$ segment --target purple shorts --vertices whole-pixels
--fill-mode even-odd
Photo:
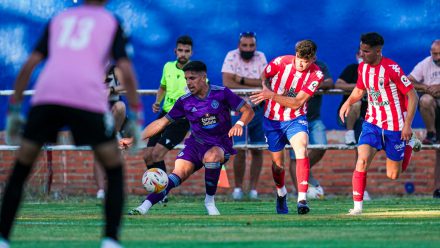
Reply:
[[[219,144],[203,144],[199,142],[191,136],[184,141],[185,146],[175,159],[183,159],[193,163],[195,167],[194,172],[200,169],[204,166],[203,161],[204,156],[207,151],[213,147],[216,146],[220,147],[224,152],[224,162],[221,164],[225,164],[229,160],[230,156],[236,154],[236,152],[232,146],[232,141],[228,142],[219,142]]]

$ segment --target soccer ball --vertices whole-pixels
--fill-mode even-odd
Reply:
[[[162,170],[158,168],[151,168],[144,173],[142,177],[142,184],[146,190],[150,193],[159,193],[166,189],[166,188],[168,184],[168,177],[166,173]]]
[[[307,193],[307,198],[310,199],[324,199],[324,191],[322,187],[320,186],[314,187],[316,186],[309,185]]]

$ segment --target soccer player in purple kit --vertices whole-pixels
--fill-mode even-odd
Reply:
[[[41,39],[18,74],[15,84],[15,92],[9,104],[8,123],[17,123],[17,117],[20,112],[20,103],[32,72],[42,60],[47,59],[44,69],[39,76],[31,102],[31,108],[13,170],[5,188],[0,216],[0,247],[9,247],[10,232],[22,197],[24,184],[27,179],[44,143],[56,142],[58,131],[66,125],[70,127],[76,145],[91,145],[97,159],[104,168],[108,179],[107,196],[105,200],[105,214],[104,237],[101,243],[102,247],[121,247],[118,240],[124,199],[123,161],[115,137],[114,122],[108,107],[108,93],[102,80],[107,62],[112,56],[121,72],[131,111],[129,115],[129,133],[135,136],[135,141],[140,135],[141,106],[136,91],[137,84],[131,63],[126,51],[127,40],[117,19],[103,7],[105,0],[86,0],[84,5],[66,10],[51,19]],[[12,125],[8,125],[7,132],[12,137],[18,137],[16,133],[11,132]]]
[[[172,109],[163,117],[149,124],[144,131],[143,138],[148,138],[159,132],[172,122],[178,119],[186,117],[190,123],[191,129],[191,136],[185,140],[185,147],[177,156],[173,172],[168,175],[169,181],[167,188],[163,192],[149,194],[143,203],[129,212],[130,215],[137,215],[146,214],[150,208],[161,200],[169,193],[171,189],[177,187],[191,175],[205,166],[205,185],[206,189],[205,206],[209,215],[220,215],[215,205],[214,196],[216,192],[222,164],[226,163],[230,155],[237,154],[233,147],[232,136],[241,136],[243,132],[243,126],[248,124],[254,116],[252,108],[241,98],[225,87],[211,85],[207,82],[206,65],[200,61],[192,61],[183,67],[188,88],[190,92],[178,99]],[[232,126],[230,116],[230,110],[242,112],[241,118]]]

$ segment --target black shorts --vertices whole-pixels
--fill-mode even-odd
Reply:
[[[169,150],[173,149],[175,146],[182,142],[190,128],[189,122],[186,118],[182,118],[175,121],[170,124],[161,132],[152,137],[148,140],[147,147],[154,147],[158,143],[165,147]],[[166,112],[162,111],[158,117],[159,119],[166,115]]]
[[[92,112],[64,106],[54,105],[39,105],[31,108],[28,117],[23,136],[24,138],[35,142],[42,145],[45,143],[56,143],[58,131],[62,128],[67,126],[71,130],[75,145],[89,145],[93,147],[98,145],[115,139],[114,122],[110,112],[105,114]]]

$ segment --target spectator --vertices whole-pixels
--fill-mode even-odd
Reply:
[[[222,68],[222,73],[223,85],[233,89],[256,88],[261,88],[261,75],[267,63],[264,53],[256,50],[257,48],[256,34],[253,32],[242,32],[239,36],[238,48],[227,53]],[[262,124],[264,105],[260,104],[256,105],[251,103],[248,97],[243,97],[245,101],[252,106],[255,113],[253,120],[246,126],[245,135],[234,137],[234,144],[264,144],[265,142]],[[234,200],[241,200],[243,196],[243,180],[248,159],[246,159],[247,150],[238,150],[234,160],[234,175],[235,187],[232,195]],[[257,186],[263,162],[263,154],[262,150],[251,150],[250,172],[249,193],[249,199],[258,199]],[[239,112],[232,111],[232,124],[241,118]]]
[[[419,102],[419,109],[426,127],[427,131],[426,137],[423,141],[424,144],[431,144],[438,143],[440,132],[440,85],[440,40],[438,39],[432,42],[430,51],[431,55],[427,57],[416,65],[415,67],[408,77],[416,89],[425,91],[425,93],[421,95]],[[437,150],[437,159],[434,178],[435,178],[434,185],[435,189],[433,194],[434,198],[440,198],[440,152]]]
[[[120,140],[123,127],[126,120],[126,104],[122,101],[120,93],[126,89],[124,87],[118,79],[121,78],[121,73],[119,69],[113,64],[111,64],[107,71],[105,79],[105,83],[108,90],[108,98],[109,106],[113,116],[114,120],[114,126],[116,134],[116,138]],[[95,181],[98,187],[98,190],[96,194],[97,199],[104,199],[105,195],[105,173],[102,167],[95,163],[94,168],[94,173]]]

